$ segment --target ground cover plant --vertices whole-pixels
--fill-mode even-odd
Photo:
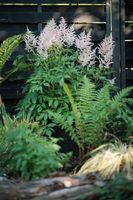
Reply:
[[[70,156],[59,152],[60,147],[57,144],[58,139],[52,138],[40,137],[37,133],[38,127],[36,123],[30,123],[26,120],[22,120],[18,121],[14,118],[13,120],[6,112],[3,104],[1,104],[0,109],[2,116],[0,123],[0,168],[1,174],[7,174],[7,176],[14,176],[15,173],[17,178],[20,176],[23,180],[35,179],[48,176],[51,173],[58,170],[67,164]]]

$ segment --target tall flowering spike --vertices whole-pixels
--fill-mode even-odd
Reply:
[[[90,68],[90,67],[94,66],[95,62],[95,59],[96,49],[94,49],[92,50],[91,48],[87,48],[82,50],[79,52],[78,60],[79,62],[82,66],[86,66]]]
[[[61,43],[60,36],[60,32],[58,26],[56,24],[54,19],[52,19],[44,28],[38,37],[38,41],[37,52],[41,55],[45,56],[47,55],[47,51],[52,45],[56,43],[56,44],[60,45]]]
[[[99,56],[98,55],[99,63],[99,67],[109,68],[113,61],[113,51],[115,46],[112,38],[112,34],[110,34],[110,36],[104,38],[104,39],[100,44],[98,48],[98,52]]]
[[[67,27],[67,25],[65,20],[62,16],[59,26],[59,29],[61,34],[61,38],[62,44],[66,45],[71,46],[74,44],[76,35],[75,36],[75,32],[73,26],[69,27],[71,28]]]
[[[91,40],[91,32],[90,30],[87,34],[84,32],[83,32],[77,37],[75,41],[75,45],[78,50],[79,57],[78,58],[78,59],[82,66],[86,66],[91,67],[95,64],[96,51],[97,50],[93,49],[93,44]]]
[[[29,52],[33,52],[35,50],[37,43],[37,39],[33,33],[28,29],[28,28],[27,26],[27,31],[25,36],[24,37],[25,45],[25,49]]]
[[[86,35],[85,32],[83,32],[77,37],[75,41],[75,45],[78,49],[82,50],[88,48],[88,47],[92,47],[93,45],[93,43],[91,41],[91,31],[89,31]]]

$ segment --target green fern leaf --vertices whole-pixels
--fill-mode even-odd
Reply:
[[[22,35],[17,35],[10,37],[3,41],[3,42],[0,47],[0,69],[2,69],[2,68],[6,62],[8,60],[15,49],[22,41],[23,39]]]
[[[72,114],[75,120],[75,125],[77,136],[77,143],[79,147],[83,150],[84,150],[84,133],[83,129],[84,129],[83,121],[81,119],[81,115],[77,107],[77,106],[76,102],[75,102],[71,92],[68,87],[66,83],[64,83],[63,86],[63,88],[68,97],[71,104],[72,110]]]

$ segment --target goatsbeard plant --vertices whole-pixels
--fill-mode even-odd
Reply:
[[[27,28],[27,33],[24,39],[25,43],[25,49],[27,52],[25,56],[20,56],[15,60],[14,65],[19,69],[23,68],[30,69],[30,75],[27,81],[23,91],[25,96],[20,102],[18,108],[19,116],[26,115],[30,116],[31,119],[39,122],[42,127],[41,132],[46,133],[49,135],[51,134],[55,125],[50,117],[49,110],[53,110],[60,114],[62,113],[66,115],[66,120],[69,120],[69,123],[72,123],[70,112],[69,103],[67,98],[64,92],[60,86],[65,82],[70,85],[71,91],[75,91],[79,87],[79,83],[83,76],[85,75],[95,82],[98,87],[110,82],[106,75],[110,74],[110,66],[112,63],[112,58],[114,46],[114,43],[112,39],[112,34],[104,39],[98,46],[99,47],[94,47],[91,37],[91,30],[87,33],[83,32],[79,35],[77,35],[73,27],[69,27],[66,22],[64,18],[62,18],[58,25],[56,23],[54,19],[48,22],[40,34],[36,36]]]

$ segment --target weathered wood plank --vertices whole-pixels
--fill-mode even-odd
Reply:
[[[133,4],[133,1],[131,0],[125,0],[125,3],[128,4]]]
[[[87,32],[92,29],[92,33],[91,31],[92,36],[92,40],[95,41],[100,41],[104,38],[105,34],[105,32],[104,28],[106,27],[103,27],[103,31],[101,26],[96,26],[89,24],[74,24],[75,30],[78,32],[82,30],[87,31]],[[10,31],[6,30],[2,31],[0,29],[0,42],[1,42],[8,37],[15,35],[22,34],[20,33],[25,33],[26,31],[26,27],[25,25],[25,30],[21,31],[22,30]],[[31,29],[34,33],[34,34],[38,35],[40,33]]]
[[[65,177],[58,177],[46,179],[44,179],[36,181],[32,181],[20,183],[11,183],[5,180],[0,182],[0,194],[1,200],[6,200],[4,199],[12,200],[16,200],[23,199],[27,200],[31,199],[38,200],[62,200],[66,199],[71,200],[78,200],[84,197],[87,199],[92,199],[96,198],[97,194],[96,190],[95,190],[97,186],[104,186],[105,183],[103,181],[94,179],[95,180],[89,180],[87,176],[67,176]]]
[[[38,4],[45,3],[53,3],[51,4],[56,3],[89,3],[94,4],[99,3],[97,4],[104,3],[106,2],[106,0],[88,0],[90,1],[86,0],[53,0],[55,1],[51,0],[44,0],[46,1],[42,0],[25,0],[27,1],[21,0],[0,0],[0,3],[40,3]]]
[[[109,36],[111,31],[112,31],[111,23],[112,19],[111,14],[111,1],[110,0],[106,0],[106,35]]]
[[[0,23],[23,23],[45,23],[49,20],[53,18],[57,21],[63,16],[68,22],[81,23],[101,22],[105,22],[106,21],[104,9],[101,7],[96,10],[93,8],[88,7],[88,9],[86,9],[83,7],[75,7],[67,8],[69,7],[65,7],[61,9],[56,11],[57,10],[53,8],[54,10],[54,12],[52,12],[52,8],[45,8],[43,12],[42,10],[42,13],[32,12],[27,12],[23,10],[24,11],[18,12],[6,12],[4,13],[0,12]]]
[[[132,80],[133,82],[133,70],[127,69],[126,72],[126,76],[127,80]]]
[[[120,35],[121,39],[120,44],[121,48],[120,46],[120,54],[121,58],[120,60],[121,70],[120,74],[121,72],[121,88],[124,88],[126,85],[126,79],[125,64],[125,0],[121,0],[120,3],[120,29],[121,33]]]
[[[119,12],[120,14],[120,9],[119,5],[120,1],[118,0],[112,0],[112,31],[113,39],[115,42],[115,46],[113,58],[113,63],[114,77],[116,77],[116,84],[118,87],[122,87],[121,86],[120,80],[121,82],[120,75],[120,70],[121,72],[120,65],[120,22],[119,18],[120,18]]]
[[[127,4],[125,7],[125,21],[133,21],[133,3],[131,4]]]

